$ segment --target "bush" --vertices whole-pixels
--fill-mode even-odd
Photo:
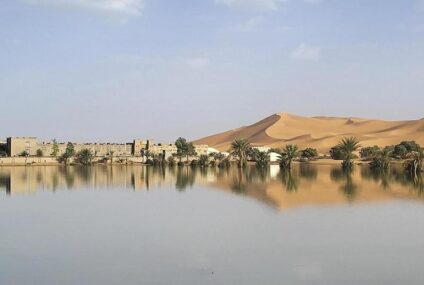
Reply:
[[[360,150],[360,157],[363,159],[371,159],[377,156],[380,152],[381,151],[380,147],[376,146],[369,147],[365,147]]]
[[[307,148],[301,151],[301,157],[304,158],[309,159],[313,159],[317,157],[318,157],[318,153],[316,149],[314,148]]]
[[[402,159],[406,158],[411,154],[414,152],[419,152],[421,148],[419,144],[418,144],[414,141],[404,141],[394,147],[393,156],[397,158],[402,158]]]
[[[41,149],[37,149],[36,154],[37,157],[43,157],[43,151]]]
[[[335,146],[330,149],[330,155],[333,160],[342,160],[344,159],[344,155],[342,151],[339,146]]]

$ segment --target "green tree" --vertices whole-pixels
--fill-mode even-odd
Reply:
[[[297,145],[287,145],[282,149],[281,153],[278,158],[278,162],[280,166],[280,168],[285,169],[291,170],[292,168],[292,164],[293,160],[299,157],[299,151]]]
[[[61,162],[65,163],[67,165],[69,163],[69,159],[73,157],[75,155],[75,151],[73,143],[69,142],[68,142],[64,153],[60,156],[58,160]]]
[[[19,156],[24,157],[28,157],[29,155],[30,154],[26,151],[22,151],[19,155]]]
[[[251,148],[250,144],[247,140],[243,139],[235,139],[231,144],[231,155],[235,156],[238,160],[238,166],[241,168],[245,166],[247,160],[247,156]]]
[[[209,164],[209,156],[207,155],[200,155],[198,162],[198,165],[201,167],[207,167]]]
[[[342,167],[347,170],[353,168],[353,160],[355,157],[354,152],[358,150],[361,146],[358,139],[354,137],[344,137],[337,146],[338,150],[339,148],[342,153],[343,157]]]
[[[57,139],[53,139],[52,151],[51,156],[56,157],[57,157],[57,156],[59,152],[59,146],[56,140]]]
[[[300,152],[300,156],[303,158],[310,159],[314,159],[318,157],[318,153],[316,149],[314,148],[306,148]]]
[[[82,149],[82,150],[75,154],[75,162],[84,165],[91,165],[94,156],[91,150],[87,149]]]
[[[334,160],[343,160],[343,155],[344,155],[342,151],[339,146],[335,146],[331,148],[329,152],[330,153],[330,157]]]
[[[419,152],[421,148],[421,146],[414,141],[402,141],[402,142],[394,147],[393,156],[397,157],[398,158],[402,158],[402,159],[406,158],[414,152]]]
[[[270,161],[270,157],[268,153],[266,152],[259,152],[256,157],[256,165],[257,167],[264,168],[268,166]]]
[[[41,149],[37,149],[36,152],[36,156],[39,157],[43,157],[43,151]]]
[[[194,145],[190,142],[190,143],[184,138],[181,137],[176,140],[175,145],[177,148],[177,156],[179,157],[179,161],[181,164],[182,160],[182,156],[186,156],[186,162],[188,163],[190,154],[191,155],[196,155],[195,149]]]
[[[360,157],[363,159],[372,159],[378,156],[381,152],[381,150],[379,146],[375,145],[376,146],[369,147],[365,147],[361,148],[360,153]]]
[[[385,171],[389,170],[390,166],[390,162],[392,153],[392,149],[390,147],[386,147],[378,151],[378,153],[374,154],[373,155],[372,161],[370,163],[370,167],[372,170],[379,171]]]

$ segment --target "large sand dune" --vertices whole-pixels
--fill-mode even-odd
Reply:
[[[312,147],[316,148],[320,153],[327,153],[331,147],[337,144],[343,137],[350,136],[354,136],[358,138],[363,146],[379,145],[383,146],[396,144],[404,140],[416,140],[419,144],[424,145],[424,119],[419,120],[401,121],[392,121],[374,120],[359,118],[317,117],[305,117],[284,113],[278,113],[252,125],[233,130],[203,138],[195,141],[194,144],[205,144],[223,151],[227,151],[232,141],[237,138],[244,138],[249,140],[253,145],[258,146],[281,147],[287,144],[296,144],[301,148]]]

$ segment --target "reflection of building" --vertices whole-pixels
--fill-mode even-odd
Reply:
[[[154,154],[161,154],[168,157],[177,152],[177,147],[173,144],[157,144],[152,140],[144,140],[136,139],[131,143],[73,143],[74,149],[77,152],[83,149],[90,149],[94,155],[100,157],[106,156],[112,154],[115,156],[143,156],[146,151],[148,151]],[[19,156],[25,153],[30,156],[35,156],[40,150],[44,156],[50,156],[53,152],[54,146],[54,142],[38,142],[36,137],[9,137],[6,142],[8,155],[14,157]],[[207,154],[208,145],[199,145],[194,147],[198,155]],[[67,143],[57,143],[57,147],[58,151],[57,156],[59,156],[65,152],[67,147]]]

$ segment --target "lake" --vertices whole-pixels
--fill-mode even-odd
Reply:
[[[281,172],[277,165],[261,171],[252,166],[246,169],[199,169],[187,167],[162,168],[142,166],[44,167],[0,167],[0,284],[103,284],[310,284],[373,284],[424,284],[424,181],[422,177],[411,179],[395,168],[388,174],[371,173],[366,166],[357,166],[352,173],[343,173],[337,165],[296,165],[291,173]]]

